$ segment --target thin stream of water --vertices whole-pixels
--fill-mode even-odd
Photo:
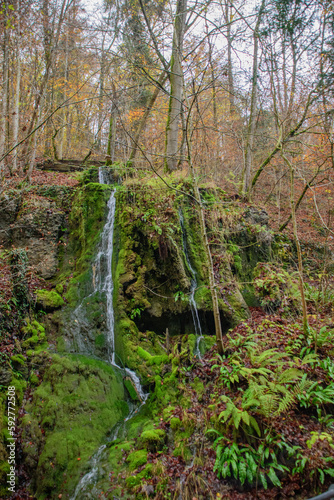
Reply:
[[[115,339],[114,322],[113,291],[114,287],[112,271],[113,243],[116,202],[114,188],[108,201],[108,205],[107,219],[102,232],[101,241],[99,249],[93,269],[95,269],[93,283],[94,289],[93,294],[99,291],[104,293],[106,297],[107,341],[109,356],[109,362],[118,369],[125,373],[131,380],[141,401],[139,407],[133,405],[124,421],[116,425],[112,434],[108,441],[110,442],[116,439],[124,428],[127,421],[138,412],[145,402],[148,396],[144,391],[141,385],[140,380],[136,373],[128,368],[124,368],[117,365],[115,358]],[[71,500],[75,500],[85,498],[94,498],[91,493],[87,492],[87,488],[95,484],[99,476],[99,466],[105,454],[107,445],[103,444],[90,460],[90,470],[82,477],[77,485]],[[99,184],[109,184],[109,173],[100,167],[99,172]]]
[[[200,342],[203,337],[198,311],[195,299],[195,292],[197,288],[196,272],[192,266],[190,260],[188,251],[186,230],[185,230],[183,213],[180,207],[179,212],[179,217],[182,234],[183,247],[187,265],[191,273],[191,284],[190,288],[189,301],[193,320],[196,337],[196,344],[195,348],[194,353],[197,357],[201,358],[201,354],[199,348]]]

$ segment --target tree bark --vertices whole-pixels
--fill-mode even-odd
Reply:
[[[116,124],[117,114],[116,97],[117,99],[116,92],[116,88],[114,84],[112,84],[113,95],[112,108],[110,116],[109,127],[109,131],[107,149],[107,156],[106,165],[111,165],[115,160],[115,156],[116,134]]]
[[[297,250],[298,262],[298,270],[300,290],[302,303],[303,317],[303,327],[304,335],[308,337],[309,331],[309,326],[308,322],[307,313],[306,301],[304,292],[303,269],[301,248],[298,236],[297,224],[296,217],[294,197],[294,168],[292,164],[282,150],[282,157],[289,167],[290,171],[290,177],[291,181],[290,192],[291,214],[292,216],[294,237],[296,245]]]
[[[147,120],[150,114],[161,89],[167,79],[167,75],[165,70],[163,70],[160,75],[158,79],[157,84],[153,93],[146,107],[146,109],[140,121],[133,139],[133,144],[128,161],[129,166],[134,162],[136,155],[138,151],[138,142],[141,135],[146,126]]]
[[[179,125],[181,114],[183,81],[182,58],[183,42],[185,30],[186,13],[187,5],[187,0],[177,0],[176,14],[174,27],[171,62],[169,75],[170,85],[170,96],[166,132],[165,163],[165,171],[170,172],[176,170],[178,162],[178,147]]]
[[[233,70],[232,57],[232,42],[231,27],[232,21],[231,4],[230,0],[225,0],[225,4],[224,6],[225,10],[224,14],[226,26],[227,51],[228,73],[228,87],[229,97],[230,113],[230,117],[234,116],[235,111],[234,92]]]
[[[8,4],[8,0],[5,0],[3,6],[4,13],[3,18],[3,81],[2,104],[2,109],[0,125],[0,157],[4,156],[6,145],[6,141],[8,121],[8,101],[9,79],[9,29],[7,26]],[[0,163],[0,180],[3,177],[5,164],[3,159]]]
[[[21,40],[20,27],[21,23],[20,14],[20,0],[17,0],[17,31],[16,54],[16,83],[14,103],[13,131],[13,144],[16,144],[18,140],[19,123],[20,111],[20,98],[21,76],[21,59],[20,50]],[[13,171],[17,170],[17,163],[18,149],[15,149],[13,157]]]
[[[258,15],[256,25],[253,34],[253,58],[252,81],[251,99],[250,114],[248,122],[245,157],[242,184],[242,194],[248,198],[250,197],[251,179],[252,154],[253,148],[256,124],[257,98],[258,67],[258,54],[259,30],[261,19],[265,4],[265,0],[262,1]]]

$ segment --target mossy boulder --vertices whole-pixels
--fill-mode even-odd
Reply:
[[[147,463],[148,455],[148,454],[147,450],[143,449],[132,452],[132,453],[129,454],[126,461],[129,463],[129,469],[132,471],[137,469],[141,466]]]
[[[24,461],[33,478],[32,488],[38,498],[58,498],[58,494],[72,494],[83,469],[91,457],[117,422],[125,416],[128,411],[124,398],[124,391],[121,376],[115,373],[111,366],[99,361],[81,356],[71,357],[61,357],[53,354],[49,368],[45,371],[42,383],[35,390],[32,403],[27,403],[25,415],[22,422],[22,444],[24,455]]]
[[[47,346],[46,341],[46,335],[44,326],[36,320],[30,321],[26,321],[26,326],[22,327],[22,332],[24,336],[24,339],[22,343],[22,348],[28,349],[26,354],[29,358],[32,354],[33,350],[41,350]]]
[[[143,431],[140,437],[139,443],[145,448],[149,449],[151,451],[156,451],[162,448],[163,445],[165,441],[166,436],[166,432],[162,429],[157,428],[159,429],[151,429]]]
[[[37,290],[36,297],[36,303],[39,307],[48,312],[53,311],[62,307],[65,303],[63,299],[59,293],[55,290],[48,291],[50,290],[40,289],[42,290]]]
[[[24,377],[26,378],[28,374],[28,370],[27,361],[25,357],[21,354],[16,354],[10,357],[11,364],[14,370],[18,372]]]

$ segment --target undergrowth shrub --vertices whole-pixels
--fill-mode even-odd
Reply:
[[[269,312],[273,312],[281,308],[285,313],[297,314],[301,309],[300,300],[300,294],[297,279],[286,271],[270,263],[258,263],[254,270],[254,282],[255,294],[259,300],[262,307],[263,307]]]

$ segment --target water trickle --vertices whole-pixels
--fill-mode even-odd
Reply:
[[[107,219],[102,232],[100,247],[95,261],[93,265],[93,284],[94,290],[91,296],[97,292],[105,293],[106,298],[107,342],[109,358],[109,362],[131,379],[139,398],[141,402],[139,406],[133,405],[129,408],[129,413],[123,422],[116,424],[112,433],[108,440],[110,442],[118,438],[126,423],[144,404],[148,396],[144,391],[141,385],[140,380],[136,373],[128,368],[123,368],[117,365],[115,358],[115,339],[114,322],[113,291],[114,287],[112,271],[113,241],[116,203],[115,192],[114,188],[108,201],[108,206]],[[100,475],[100,464],[105,454],[106,444],[103,444],[98,450],[92,458],[89,464],[91,469],[82,477],[77,486],[71,500],[84,499],[95,499],[94,486]],[[110,176],[106,169],[99,168],[99,183],[104,184],[110,184]],[[82,304],[76,309],[82,308]]]
[[[201,356],[200,350],[199,348],[200,342],[203,337],[198,311],[195,299],[195,293],[197,286],[196,272],[192,266],[190,260],[188,251],[186,230],[185,230],[183,213],[180,207],[179,209],[179,217],[182,234],[183,247],[186,260],[188,268],[191,274],[191,283],[189,297],[189,301],[193,320],[196,337],[196,344],[194,354],[200,358]]]
[[[99,474],[99,466],[103,453],[106,448],[106,444],[102,445],[91,459],[89,463],[91,468],[89,472],[82,477],[77,486],[75,490],[74,494],[71,498],[71,500],[77,500],[79,493],[82,500],[82,495],[85,491],[89,485],[93,484],[97,481]],[[95,498],[92,496],[93,492],[89,493],[86,493],[85,498]]]

